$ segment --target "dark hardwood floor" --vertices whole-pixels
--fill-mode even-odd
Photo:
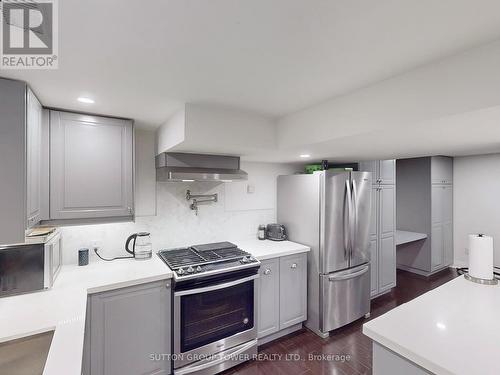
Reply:
[[[322,339],[305,328],[301,330],[265,345],[259,348],[259,359],[245,363],[227,371],[223,375],[258,375],[262,374],[285,375],[333,374],[331,375],[372,374],[372,341],[362,333],[362,325],[367,320],[361,319],[337,330],[326,339]],[[448,269],[428,279],[406,272],[397,270],[397,287],[390,292],[373,300],[371,304],[371,319],[378,317],[400,304],[407,302],[420,295],[458,276],[455,270]],[[286,355],[292,355],[287,360]],[[332,356],[329,358],[323,358],[328,355]],[[336,354],[338,358],[333,358]]]

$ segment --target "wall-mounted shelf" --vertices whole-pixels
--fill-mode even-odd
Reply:
[[[408,231],[396,230],[396,246],[416,241],[422,240],[427,238],[427,235],[424,233],[412,232]]]

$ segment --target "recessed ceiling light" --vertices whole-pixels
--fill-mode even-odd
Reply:
[[[90,98],[86,97],[79,97],[77,100],[82,103],[89,104],[93,104],[94,102],[94,100]]]
[[[446,328],[447,328],[445,324],[441,322],[437,322],[436,324],[437,328],[439,328],[441,330],[446,330]]]
[[[303,158],[308,158],[312,155],[308,154],[301,154],[300,157]]]
[[[192,179],[182,179],[182,182],[194,182],[194,180]]]

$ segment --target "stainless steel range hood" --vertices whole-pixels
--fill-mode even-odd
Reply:
[[[220,181],[247,180],[248,174],[244,171],[240,169],[240,158],[233,156],[211,155],[184,153],[169,153],[165,152],[156,156],[156,171],[157,181]]]

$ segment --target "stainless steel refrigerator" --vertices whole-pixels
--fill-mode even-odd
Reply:
[[[327,337],[330,331],[345,325],[370,313],[370,255],[369,250],[370,234],[371,192],[371,172],[337,172],[323,171],[307,175],[290,175],[278,177],[277,210],[278,222],[286,226],[289,239],[310,246],[311,250],[308,256],[308,315],[306,326],[322,337]]]

